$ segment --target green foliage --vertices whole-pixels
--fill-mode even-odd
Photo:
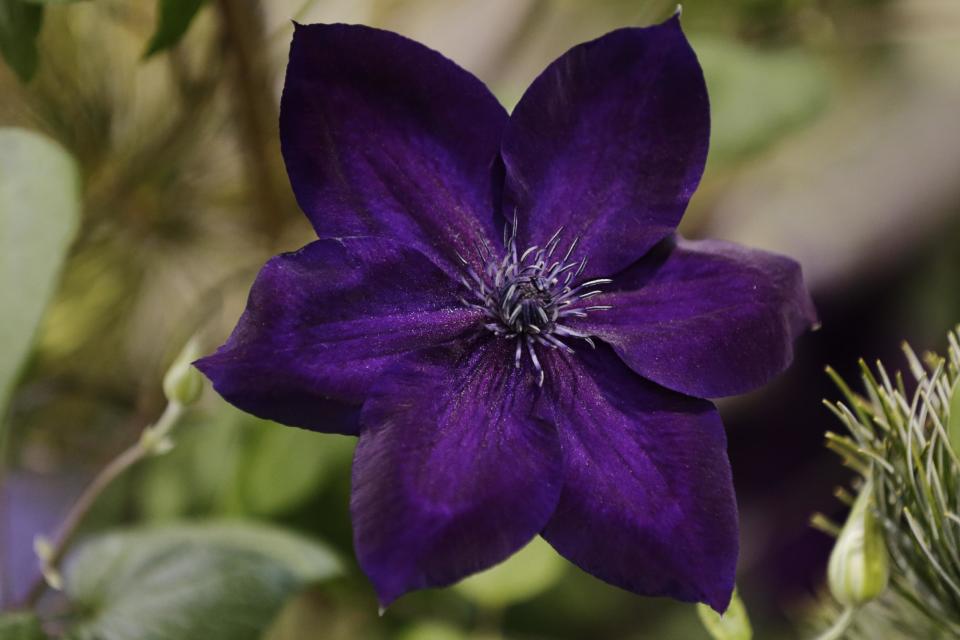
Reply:
[[[195,16],[203,4],[205,0],[158,0],[157,8],[158,20],[157,26],[144,55],[147,57],[176,45],[185,34]]]
[[[39,59],[36,41],[43,21],[43,5],[72,3],[79,0],[3,0],[0,4],[0,54],[23,82],[28,82],[36,72]]]
[[[399,636],[399,640],[466,640],[467,636],[463,631],[446,623],[435,621],[423,621],[413,625],[407,629]]]
[[[806,123],[818,114],[826,104],[830,89],[828,77],[822,64],[809,52],[797,49],[761,50],[729,39],[695,38],[693,44],[702,65],[710,96],[713,123],[711,137],[711,162],[726,162],[739,159],[762,149],[785,133]]]
[[[148,516],[154,520],[170,519],[196,513],[247,514],[262,516],[274,516],[287,513],[317,494],[327,480],[338,474],[347,472],[356,440],[342,436],[322,434],[280,425],[244,414],[217,398],[212,413],[189,416],[178,437],[178,446],[169,454],[150,461],[142,482],[142,502]]]
[[[487,608],[498,609],[536,596],[554,584],[563,573],[565,562],[543,538],[536,537],[529,544],[503,563],[466,579],[456,587],[470,599]]]
[[[855,394],[833,371],[829,371],[846,397],[846,403],[827,403],[828,408],[845,424],[850,436],[827,433],[828,446],[844,458],[844,462],[868,479],[891,562],[892,597],[883,601],[884,615],[901,626],[917,628],[918,617],[940,637],[960,636],[960,497],[960,459],[951,445],[947,429],[951,416],[951,401],[960,385],[960,344],[956,331],[949,336],[949,353],[947,359],[930,353],[923,363],[906,344],[904,348],[917,388],[909,393],[900,373],[892,379],[879,362],[875,372],[861,362],[862,380],[866,395]]]
[[[274,515],[286,512],[310,498],[327,479],[337,472],[346,472],[356,442],[352,438],[317,433],[256,419],[247,418],[245,422],[249,437],[241,463],[242,468],[238,477],[241,502],[247,512],[260,515]]]
[[[21,129],[1,128],[0,133],[0,307],[3,311],[3,320],[0,324],[0,411],[0,418],[19,370],[29,351],[32,337],[48,302],[55,290],[62,265],[78,225],[80,209],[80,182],[78,169],[72,157],[57,144],[38,134]]]
[[[14,612],[0,615],[0,640],[46,640],[47,636],[42,631],[39,621],[33,613],[23,612]]]
[[[20,0],[4,0],[0,5],[0,53],[9,65],[23,82],[29,81],[35,73],[38,65],[38,55],[36,41],[43,21],[43,6],[24,3]]]
[[[697,604],[697,611],[703,625],[714,640],[752,640],[753,632],[747,611],[736,589],[727,610],[721,615],[705,604]]]
[[[187,637],[208,640],[255,640],[290,596],[307,584],[336,575],[340,570],[339,562],[327,548],[317,542],[273,527],[236,522],[184,525],[110,533],[95,538],[80,547],[65,568],[65,592],[80,617],[67,636],[74,640],[182,640]]]

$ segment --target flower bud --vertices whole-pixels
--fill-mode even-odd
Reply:
[[[830,557],[828,567],[828,582],[831,593],[838,602],[849,607],[858,607],[878,597],[886,588],[889,578],[889,560],[880,524],[872,507],[873,497],[872,482],[868,481],[861,490],[841,531]]]
[[[199,357],[200,353],[198,340],[194,337],[190,339],[183,348],[166,373],[163,380],[163,390],[168,401],[177,403],[184,406],[191,404],[197,400],[203,390],[203,380],[201,374],[191,363]]]

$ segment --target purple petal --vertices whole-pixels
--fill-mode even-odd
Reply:
[[[514,368],[512,344],[492,338],[420,354],[386,374],[365,405],[361,419],[363,429],[354,461],[352,511],[355,549],[361,566],[373,582],[383,607],[410,590],[446,585],[502,561],[538,534],[554,511],[560,489],[560,454],[554,429],[530,417],[538,389],[529,370]]]
[[[563,224],[567,233],[581,236],[580,253],[589,257],[587,275],[607,276],[629,266],[676,227],[701,177],[708,149],[709,115],[707,93],[699,64],[675,17],[655,27],[619,29],[593,41],[576,46],[552,63],[533,83],[514,110],[504,135],[501,151],[506,168],[504,212],[518,211],[521,245],[541,245]]]
[[[648,382],[629,370],[609,348],[601,344],[596,351],[580,350],[575,356],[551,351],[543,356],[550,374],[541,416],[551,416],[560,436],[564,462],[564,484],[557,510],[542,534],[558,552],[595,577],[639,594],[703,602],[723,612],[733,590],[738,547],[737,513],[724,432],[718,413],[710,403],[671,392]]]
[[[231,337],[216,353],[195,363],[224,398],[242,410],[264,418],[326,432],[357,433],[358,409],[376,378],[408,351],[446,341],[474,325],[481,315],[457,303],[457,285],[419,252],[382,238],[352,238],[319,240],[298,251],[274,257],[262,269],[251,290],[246,309]]]
[[[281,106],[280,129],[283,154],[297,200],[321,237],[358,235],[388,237],[418,249],[445,269],[457,267],[456,251],[465,256],[473,255],[475,242],[495,241],[493,192],[490,182],[507,113],[480,81],[437,52],[394,33],[362,26],[320,24],[295,27]]]
[[[765,384],[789,365],[793,356],[793,340],[816,322],[816,314],[803,281],[800,266],[789,258],[720,241],[681,241],[667,242],[631,268],[615,277],[611,287],[619,290],[590,298],[592,305],[611,305],[613,309],[594,313],[571,324],[608,342],[634,371],[670,389],[698,397],[717,397],[743,393]]]

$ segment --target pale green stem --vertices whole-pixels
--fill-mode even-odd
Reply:
[[[839,640],[852,625],[856,608],[852,607],[845,608],[834,622],[833,625],[816,638],[816,640]]]
[[[51,545],[49,556],[44,558],[45,574],[57,571],[58,566],[76,535],[85,517],[104,491],[108,487],[129,468],[141,460],[163,449],[169,443],[168,436],[183,413],[185,407],[175,402],[169,402],[160,418],[153,424],[145,428],[137,442],[122,452],[97,474],[68,512],[55,542]],[[33,607],[43,594],[48,585],[47,579],[41,576],[33,584],[24,600],[25,607]]]

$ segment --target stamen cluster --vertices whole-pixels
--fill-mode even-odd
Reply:
[[[595,286],[611,283],[611,279],[603,278],[577,283],[587,264],[587,258],[570,260],[580,239],[575,237],[562,256],[554,258],[561,241],[562,227],[555,232],[543,247],[534,245],[519,253],[517,246],[517,226],[515,217],[513,223],[505,226],[504,235],[505,255],[498,260],[487,247],[476,246],[477,254],[486,267],[481,277],[464,257],[459,256],[467,274],[461,281],[476,301],[461,299],[464,304],[482,310],[488,319],[484,326],[499,337],[516,340],[515,366],[519,368],[525,349],[538,376],[538,384],[543,385],[544,373],[534,348],[536,344],[573,353],[573,349],[562,340],[566,338],[579,338],[596,348],[591,337],[564,324],[566,318],[587,316],[589,312],[611,309],[610,305],[576,306],[580,302],[603,292]]]

